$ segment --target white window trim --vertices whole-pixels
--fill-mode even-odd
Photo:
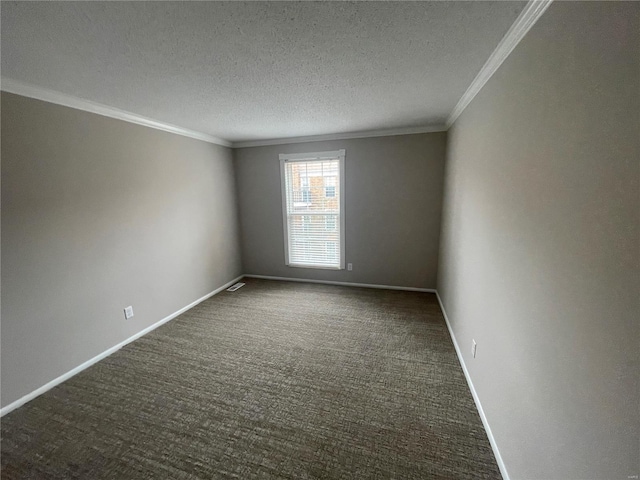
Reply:
[[[341,149],[336,151],[332,151],[292,154],[279,154],[280,163],[282,206],[285,259],[285,264],[290,267],[337,270],[341,270],[345,269],[345,208],[345,163],[346,149]],[[288,224],[286,198],[285,163],[289,162],[317,160],[324,159],[339,159],[339,178],[337,184],[340,194],[340,263],[339,267],[325,267],[312,265],[290,264],[289,257],[290,243],[290,238],[288,230]]]

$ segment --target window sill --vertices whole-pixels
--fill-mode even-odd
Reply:
[[[317,269],[330,270],[344,270],[344,267],[336,266],[321,266],[317,265],[297,264],[287,264],[288,267],[301,268]]]

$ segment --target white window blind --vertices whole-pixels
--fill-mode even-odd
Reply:
[[[343,187],[345,150],[340,151],[289,155],[280,155],[282,180],[284,233],[285,233],[285,259],[288,266],[342,269],[344,265],[344,194]]]

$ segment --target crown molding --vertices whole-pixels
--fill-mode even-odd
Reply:
[[[447,120],[447,128],[451,127],[455,121],[471,102],[532,27],[549,7],[553,0],[530,0],[494,50],[453,110]]]
[[[310,136],[231,142],[203,133],[161,122],[126,111],[44,88],[6,78],[0,78],[0,89],[7,92],[104,116],[192,138],[227,147],[238,148],[308,142],[399,135],[438,132],[446,131],[447,127],[443,124],[427,126],[353,132]]]
[[[439,132],[443,132],[448,129],[444,124],[427,126],[365,131],[341,133],[321,135],[282,138],[259,140],[241,141],[232,143],[232,148],[240,148],[253,147],[311,142],[322,141],[350,139],[375,137]]]
[[[439,132],[447,131],[515,48],[522,39],[548,8],[554,0],[530,0],[481,69],[448,117],[446,124],[392,129],[363,131],[320,135],[231,142],[200,132],[165,123],[119,109],[25,83],[6,78],[0,78],[0,89],[4,91],[121,120],[231,148],[239,148],[348,139]]]
[[[126,111],[51,90],[6,78],[0,78],[0,89],[7,92],[56,104],[140,125],[184,136],[227,147],[231,147],[231,142],[206,134],[155,120]]]

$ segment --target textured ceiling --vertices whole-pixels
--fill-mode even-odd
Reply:
[[[524,2],[63,2],[2,2],[1,49],[3,77],[82,98],[232,141],[240,141],[410,127],[442,124],[524,6]]]

